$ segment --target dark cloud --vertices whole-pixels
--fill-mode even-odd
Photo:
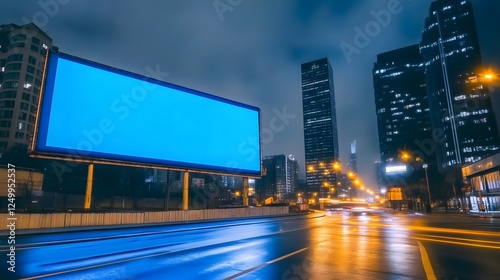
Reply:
[[[59,7],[59,11],[42,27],[51,36],[62,51],[147,76],[146,67],[159,67],[170,74],[167,81],[260,107],[262,111],[262,124],[265,128],[277,110],[296,115],[282,131],[276,132],[265,148],[264,154],[294,154],[301,164],[303,175],[304,161],[300,68],[301,63],[324,57],[330,58],[334,73],[338,123],[342,163],[346,164],[349,157],[349,142],[357,140],[360,173],[371,186],[375,184],[374,162],[379,156],[371,72],[377,54],[419,42],[424,20],[431,0],[416,1],[400,0],[401,12],[391,16],[390,22],[371,38],[369,44],[359,49],[359,53],[352,54],[350,64],[339,46],[343,42],[354,45],[355,27],[364,29],[367,23],[374,20],[371,13],[386,9],[389,0],[368,1],[342,0],[303,1],[295,0],[245,0],[220,16],[214,8],[213,1],[184,0],[152,1],[73,0]],[[496,35],[499,23],[500,2],[474,0],[483,57],[500,66],[498,51],[500,37]],[[3,3],[0,13],[3,23],[23,23],[22,17],[32,19],[34,14],[43,10],[36,1],[19,0]]]

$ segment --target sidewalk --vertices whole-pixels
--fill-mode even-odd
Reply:
[[[474,211],[474,212],[467,213],[466,215],[470,215],[475,217],[486,218],[500,218],[500,211],[494,211],[482,212],[478,212]]]
[[[476,211],[472,211],[465,213],[459,209],[453,208],[449,208],[447,211],[439,208],[433,208],[431,213],[425,213],[427,212],[401,210],[397,211],[393,210],[387,211],[393,214],[422,214],[437,215],[435,214],[442,215],[459,215],[464,217],[487,218],[496,218],[494,219],[500,218],[500,211],[490,211],[484,212]]]

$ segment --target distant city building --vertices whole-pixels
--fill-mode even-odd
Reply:
[[[303,113],[305,152],[306,174],[307,187],[324,194],[322,186],[336,186],[336,175],[332,167],[334,163],[339,161],[339,153],[335,99],[333,76],[333,72],[327,58],[316,60],[301,65]]]
[[[287,166],[286,162],[287,158],[285,155],[276,155],[278,156],[273,156],[274,168],[276,182],[276,193],[278,200],[279,200],[283,199],[286,193],[287,171]]]
[[[334,198],[345,199],[352,198],[356,197],[356,189],[352,186],[351,179],[346,175],[348,174],[338,173],[337,176],[337,185],[335,189],[330,191],[332,192]]]
[[[387,52],[377,55],[377,61],[374,65],[373,72],[373,78],[380,150],[381,161],[384,165],[399,161],[404,150],[414,154],[418,151],[418,155],[422,156],[420,143],[432,139],[429,111],[425,81],[424,65],[417,44]],[[426,160],[434,159],[434,154],[427,154]]]
[[[266,197],[273,197],[278,200],[284,200],[288,198],[288,196],[294,193],[298,186],[298,164],[292,155],[287,156],[283,155],[274,155],[272,156],[267,156],[263,158],[263,167],[265,171],[256,187],[257,188],[256,192],[261,198]]]
[[[253,196],[251,197],[255,196],[256,192],[256,180],[252,178],[249,178],[248,181],[249,188],[248,191],[248,196]]]
[[[7,149],[15,145],[29,145],[34,129],[35,119],[41,87],[46,54],[48,50],[52,49],[52,39],[43,31],[35,25],[30,23],[21,26],[14,24],[0,25],[0,139],[0,155]]]
[[[264,199],[270,197],[275,197],[277,193],[276,184],[276,174],[274,166],[275,166],[274,160],[273,156],[264,156],[262,159],[262,165],[263,175],[260,179],[256,180],[256,191],[257,195],[260,199]]]
[[[441,168],[457,166],[477,161],[497,151],[500,143],[497,126],[489,94],[487,87],[483,84],[479,75],[482,63],[471,0],[438,0],[431,3],[429,14],[426,18],[420,46],[420,50],[425,64],[427,91],[429,99],[432,128],[438,139],[434,139],[438,163]]]
[[[350,149],[350,153],[349,170],[355,173],[357,173],[357,164],[356,145],[356,140],[355,140],[351,142]]]
[[[298,184],[299,168],[298,163],[294,156],[290,154],[290,155],[287,156],[286,163],[286,186],[285,191],[287,194],[291,194],[295,193],[296,189],[298,188]]]
[[[381,161],[375,161],[375,169],[377,184],[378,193],[381,194],[385,193],[386,190],[387,192],[387,187],[384,182],[384,163],[383,165]]]
[[[223,187],[228,188],[234,189],[237,188],[242,188],[243,182],[242,184],[242,179],[241,177],[223,176],[222,177],[222,181]]]

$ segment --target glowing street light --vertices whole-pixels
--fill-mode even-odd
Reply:
[[[407,161],[410,157],[409,153],[407,152],[403,152],[401,155],[402,159],[405,161]]]
[[[498,78],[500,75],[499,73],[496,73],[496,71],[492,69],[486,69],[483,74],[479,74],[478,80],[479,82],[483,82],[491,86],[498,86]]]
[[[339,163],[335,162],[333,165],[333,169],[337,171],[341,169],[341,167]]]

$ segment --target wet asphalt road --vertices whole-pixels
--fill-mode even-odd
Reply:
[[[0,279],[236,279],[461,279],[500,279],[500,219],[478,218],[457,214],[433,214],[429,215],[395,214],[379,210],[353,210],[318,213],[308,216],[235,220],[230,221],[135,228],[70,232],[17,236],[16,259],[16,274],[7,271],[7,264],[2,268]],[[2,238],[1,262],[6,263],[5,238]]]

